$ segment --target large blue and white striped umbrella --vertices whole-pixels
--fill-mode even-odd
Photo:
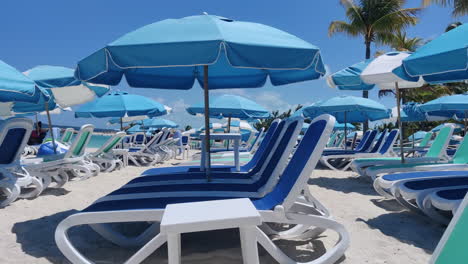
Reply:
[[[468,22],[462,25],[445,33],[421,47],[415,52],[403,61],[404,68],[409,75],[415,77],[422,76],[427,82],[434,83],[454,82],[468,80]]]

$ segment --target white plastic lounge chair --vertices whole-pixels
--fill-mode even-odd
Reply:
[[[43,190],[43,185],[41,181],[24,170],[20,164],[20,157],[31,133],[33,125],[31,120],[27,118],[12,118],[1,122],[0,123],[0,207],[6,206],[18,198],[33,198],[38,196]]]
[[[447,155],[446,150],[453,132],[453,126],[444,126],[440,131],[427,152],[425,156],[421,157],[413,157],[405,159],[405,163],[431,163],[446,162],[450,159]],[[380,172],[378,171],[379,167],[377,166],[384,166],[388,165],[401,164],[401,158],[397,157],[387,157],[383,158],[369,158],[357,159],[353,161],[351,168],[362,176],[367,176],[372,177],[374,180]]]
[[[149,149],[154,145],[157,145],[164,135],[164,132],[159,132],[145,145],[141,147],[135,148],[129,148],[128,151],[123,155],[126,155],[129,161],[130,161],[135,165],[139,167],[144,166],[154,165],[161,160],[160,156]]]
[[[85,150],[94,130],[94,126],[89,124],[81,127],[80,131],[70,147],[66,153],[62,154],[45,156],[40,158],[23,159],[22,163],[28,171],[32,174],[42,178],[45,186],[49,186],[50,183],[55,182],[55,187],[61,187],[67,182],[70,176],[81,180],[86,179],[99,173],[99,166],[85,160]]]
[[[465,137],[463,141],[458,148],[452,159],[448,162],[444,163],[425,163],[405,164],[381,166],[379,171],[384,173],[392,175],[388,177],[378,177],[374,182],[374,187],[382,196],[388,197],[389,191],[393,185],[403,180],[409,180],[414,178],[427,177],[424,172],[447,171],[468,170],[468,137]],[[421,172],[419,173],[407,173],[409,172]]]
[[[399,131],[396,129],[387,134],[385,129],[379,136],[377,141],[369,152],[360,151],[353,154],[347,154],[323,155],[321,159],[321,163],[325,165],[331,169],[338,171],[346,171],[351,165],[353,160],[361,158],[368,158],[383,157],[394,156],[393,150],[393,146],[398,136]],[[331,162],[329,161],[341,160],[338,164],[335,162]],[[341,164],[341,167],[337,166]]]
[[[317,259],[307,263],[334,263],[343,255],[349,244],[349,236],[344,227],[332,219],[318,215],[314,215],[311,211],[311,205],[299,202],[297,198],[301,196],[308,179],[315,167],[332,130],[334,125],[334,119],[329,116],[321,116],[314,120],[302,141],[280,180],[273,190],[263,198],[257,199],[251,199],[261,216],[264,223],[273,223],[296,226],[329,229],[338,233],[338,243]],[[88,224],[95,228],[104,224],[139,222],[160,222],[162,218],[166,204],[211,200],[219,199],[210,197],[182,197],[184,198],[145,199],[114,202],[110,201],[93,204],[81,212],[68,217],[60,223],[56,230],[55,236],[57,245],[64,255],[73,263],[93,263],[75,248],[67,237],[67,230],[78,225]],[[151,239],[145,241],[145,245],[132,256],[126,263],[139,263],[166,242],[166,237],[153,228],[146,231]],[[261,228],[255,228],[255,233],[251,234],[267,252],[280,263],[297,263],[282,252]],[[104,228],[97,228],[100,234],[114,242],[125,241],[125,236],[109,237],[112,231],[104,232]],[[298,236],[308,233],[308,229],[303,230]]]
[[[60,142],[66,145],[70,145],[71,142],[73,138],[73,133],[74,135],[75,131],[73,128],[67,128],[64,132],[60,140]]]
[[[93,153],[88,154],[86,157],[88,159],[99,166],[102,172],[110,172],[116,169],[119,169],[123,167],[123,162],[113,153],[113,149],[116,148],[126,135],[125,132],[118,132],[113,136],[106,141],[98,150]]]
[[[450,223],[452,216],[455,215],[461,204],[464,198],[468,192],[468,185],[463,186],[452,187],[436,190],[426,196],[422,204],[421,208],[424,213],[434,220],[438,222],[446,225]],[[467,183],[468,180],[464,179]]]

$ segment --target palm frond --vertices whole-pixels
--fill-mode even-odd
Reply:
[[[332,21],[329,26],[328,33],[329,36],[333,36],[336,33],[344,33],[351,36],[355,36],[359,35],[359,28],[357,28],[350,24],[344,21]]]
[[[381,17],[374,22],[371,26],[374,31],[391,31],[395,32],[404,28],[408,26],[416,25],[419,20],[417,15],[421,12],[422,8],[404,8],[406,9],[401,9],[393,11]]]

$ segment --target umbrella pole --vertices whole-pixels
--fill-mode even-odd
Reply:
[[[205,152],[206,157],[205,162],[206,176],[208,181],[211,181],[211,164],[210,143],[210,138],[209,117],[209,98],[208,77],[208,65],[204,65],[204,105],[205,127],[205,148],[206,154]]]
[[[228,128],[227,126],[228,130],[227,132],[230,133],[231,125],[231,118],[229,115],[228,120]],[[229,150],[229,143],[230,143],[228,139],[227,141],[227,150]]]
[[[345,128],[344,132],[345,136],[344,135],[345,139],[345,150],[347,150],[347,116],[346,112],[344,112],[344,116]]]
[[[48,121],[49,130],[50,132],[53,146],[54,154],[57,154],[56,149],[56,147],[54,135],[53,133],[51,119],[49,111],[49,106],[48,102],[45,102],[45,105]]]
[[[403,144],[403,132],[401,119],[400,110],[401,107],[400,102],[400,97],[401,95],[400,90],[398,84],[398,82],[395,82],[396,95],[397,103],[397,120],[398,126],[400,130],[399,136],[400,140],[400,144],[401,160],[402,163],[405,163],[404,157]]]
[[[120,131],[123,131],[123,121],[121,116],[120,119]]]

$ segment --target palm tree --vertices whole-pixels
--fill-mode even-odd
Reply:
[[[333,36],[337,33],[343,33],[353,37],[362,37],[365,45],[365,59],[371,58],[371,43],[383,43],[390,38],[391,35],[409,26],[414,25],[419,21],[416,15],[420,12],[422,8],[402,8],[406,2],[405,0],[361,0],[357,3],[352,0],[340,0],[341,5],[345,8],[346,16],[348,21],[332,21],[329,26],[329,36]],[[368,98],[368,91],[363,91],[363,97]],[[364,129],[365,131],[368,127],[365,122]]]
[[[423,5],[426,6],[432,3],[437,4],[443,6],[447,6],[449,5],[454,7],[452,14],[454,17],[466,15],[468,14],[468,1],[466,0],[423,0]]]
[[[389,46],[394,49],[398,51],[407,51],[414,52],[417,48],[423,44],[423,39],[416,37],[411,38],[407,37],[407,36],[406,32],[399,31],[394,35],[392,35],[392,36],[388,41]]]

